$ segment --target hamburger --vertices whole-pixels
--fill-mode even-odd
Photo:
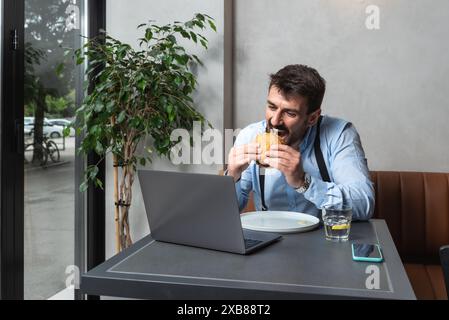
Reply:
[[[279,135],[277,130],[276,129],[272,129],[267,132],[265,132],[261,133],[256,136],[256,143],[260,144],[261,150],[261,159],[256,161],[258,165],[266,168],[270,166],[266,164],[265,165],[266,156],[266,152],[270,150],[271,146],[272,145],[281,144],[285,144],[284,140]]]

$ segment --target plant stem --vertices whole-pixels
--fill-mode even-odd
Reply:
[[[120,238],[119,208],[118,203],[119,203],[118,190],[118,164],[117,157],[113,152],[113,161],[114,167],[113,167],[114,189],[114,200],[116,205],[115,206],[115,214],[114,218],[115,222],[116,244],[116,251],[117,253],[121,251]],[[115,116],[112,116],[111,121],[111,126],[114,127],[115,123]]]

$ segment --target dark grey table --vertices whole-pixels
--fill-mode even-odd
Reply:
[[[163,299],[281,299],[331,298],[382,299],[416,299],[386,224],[383,220],[353,223],[349,242],[343,243],[325,241],[322,227],[311,232],[287,235],[280,241],[248,256],[153,241],[150,234],[126,250],[83,275],[81,281],[81,289],[85,294],[134,298]],[[384,263],[352,262],[351,242],[379,243],[383,249]],[[372,265],[378,267],[373,271],[379,275],[378,288],[367,289],[366,282],[373,283],[368,277],[373,276]]]

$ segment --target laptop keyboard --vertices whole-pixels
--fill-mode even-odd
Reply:
[[[261,240],[247,239],[246,237],[244,240],[245,244],[245,248],[247,249],[252,247],[262,242]]]

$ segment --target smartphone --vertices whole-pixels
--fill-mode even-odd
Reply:
[[[354,261],[375,262],[382,262],[383,258],[380,246],[376,244],[354,243],[352,245],[352,256]]]

